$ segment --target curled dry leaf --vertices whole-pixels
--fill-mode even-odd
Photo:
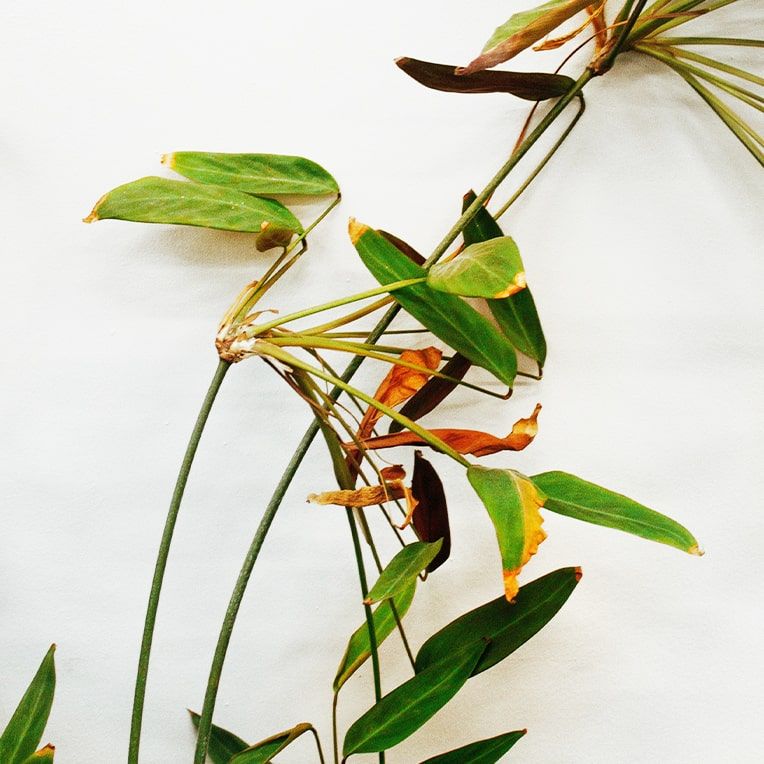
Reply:
[[[504,439],[482,431],[463,429],[432,429],[431,433],[461,454],[481,457],[505,451],[521,451],[530,444],[538,432],[537,418],[542,406],[538,403],[530,417],[521,419],[514,424],[511,432]],[[377,450],[401,446],[430,446],[421,437],[409,431],[395,433],[366,439],[362,442],[366,449]],[[353,443],[344,445],[352,453],[357,449]]]
[[[426,572],[431,573],[443,564],[450,557],[451,539],[447,504],[442,482],[431,463],[423,457],[421,451],[416,450],[415,455],[411,491],[416,502],[412,518],[412,523],[419,539],[428,542],[443,541],[437,556],[426,566]]]
[[[582,24],[567,34],[553,38],[548,38],[538,45],[533,46],[533,51],[544,51],[557,49],[576,37],[582,32],[591,24],[595,28],[596,53],[599,53],[603,44],[602,36],[605,29],[605,24],[603,20],[604,10],[604,3],[597,5],[590,5],[586,7],[587,18]],[[606,39],[606,30],[604,33]]]

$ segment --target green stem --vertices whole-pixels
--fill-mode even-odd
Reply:
[[[235,584],[221,628],[213,657],[204,703],[199,723],[195,764],[204,764],[207,750],[218,688],[227,650],[238,612],[256,561],[268,532],[290,483],[319,429],[318,423],[314,419],[298,445],[265,510],[247,553],[239,575]],[[567,94],[558,100],[505,163],[442,239],[426,262],[426,267],[439,260],[515,166],[584,87],[594,75],[588,68],[579,78]],[[397,315],[400,309],[397,304],[390,307],[369,335],[368,342],[373,344],[380,338]],[[353,377],[363,361],[362,356],[356,356],[349,363],[340,379],[345,383]],[[330,396],[335,399],[341,395],[342,387],[335,386]]]
[[[622,51],[629,37],[631,32],[648,0],[638,0],[632,10],[629,4],[629,16],[625,23],[616,30],[610,48],[605,53],[601,60],[595,61],[596,72],[601,75],[607,72],[613,65],[617,57]]]
[[[764,40],[743,38],[711,37],[671,36],[667,37],[654,37],[650,39],[651,44],[672,45],[711,45],[732,46],[755,47],[764,47]]]
[[[161,539],[148,601],[137,672],[132,713],[128,758],[129,764],[137,764],[138,758],[147,680],[152,643],[162,585],[177,517],[194,458],[211,409],[224,378],[230,366],[227,362],[219,361],[190,437],[176,482]]]

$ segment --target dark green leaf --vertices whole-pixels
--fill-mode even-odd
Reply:
[[[527,730],[518,730],[487,739],[475,742],[457,749],[428,759],[420,764],[495,764],[508,751],[513,747],[516,742],[526,734]]]
[[[46,725],[53,701],[56,680],[54,659],[55,645],[51,645],[48,651],[0,738],[0,763],[5,764],[20,764],[35,752],[39,744]]]
[[[518,350],[538,362],[541,367],[545,363],[547,349],[546,342],[530,288],[526,288],[506,298],[488,300],[487,303],[502,332]],[[501,228],[485,207],[482,207],[466,227],[463,233],[465,244],[469,245],[503,236]],[[475,201],[475,193],[471,191],[464,197],[463,212]]]
[[[442,545],[442,539],[431,543],[420,541],[409,544],[401,549],[384,569],[377,581],[369,592],[364,604],[370,604],[394,597],[398,595],[409,586],[437,555]]]
[[[416,658],[416,672],[424,671],[447,656],[452,656],[484,639],[489,639],[489,645],[472,673],[478,674],[495,665],[519,648],[545,626],[563,606],[581,578],[581,568],[568,567],[552,572],[521,587],[513,605],[501,596],[461,616],[430,637],[421,648]]]
[[[396,64],[407,74],[421,84],[432,89],[447,92],[474,94],[499,92],[506,93],[531,101],[539,101],[562,96],[575,84],[571,78],[560,74],[499,71],[483,71],[465,75],[457,75],[455,66],[439,64],[404,57],[396,60]]]
[[[181,175],[201,183],[230,187],[250,194],[269,195],[322,195],[339,193],[339,187],[335,179],[321,166],[309,159],[295,156],[263,154],[194,152],[176,152],[162,156],[162,162]]]
[[[344,740],[343,755],[347,757],[354,753],[377,752],[393,747],[412,734],[423,725],[455,695],[468,679],[486,647],[485,643],[474,644],[457,655],[448,657],[418,674],[385,696],[357,720],[349,729]]]
[[[301,723],[290,729],[276,734],[249,747],[231,758],[229,764],[268,764],[274,756],[282,751],[303,734],[313,729],[312,725],[307,723]]]
[[[627,532],[650,540],[669,545],[686,552],[697,555],[701,554],[697,540],[686,528],[670,518],[624,496],[564,472],[552,471],[530,477],[532,481],[545,496],[544,508],[583,521]]]
[[[91,222],[103,219],[116,219],[150,223],[179,224],[235,231],[258,233],[269,225],[301,233],[303,229],[296,217],[285,207],[277,201],[255,197],[233,189],[154,177],[147,177],[117,187],[101,198],[84,222]]]
[[[431,542],[442,539],[442,545],[439,552],[426,568],[426,573],[431,573],[443,564],[450,556],[451,540],[447,503],[442,483],[432,464],[417,450],[415,456],[411,487],[412,494],[417,503],[412,516],[412,523],[420,540]]]
[[[447,344],[476,364],[486,369],[507,385],[512,386],[516,372],[517,362],[514,348],[485,318],[458,296],[435,291],[423,283],[394,291],[394,296],[404,309]],[[406,279],[425,277],[426,271],[412,262],[392,244],[371,228],[351,221],[351,238],[361,258],[374,277],[383,285]]]
[[[410,606],[416,590],[416,578],[411,584],[391,600],[384,601],[373,611],[373,621],[377,645],[381,644],[392,632],[396,626],[395,614],[400,620],[404,617]],[[336,693],[343,685],[371,655],[368,626],[365,621],[352,635],[338,669],[333,685],[333,689]],[[395,608],[394,614],[391,602]]]
[[[213,764],[227,764],[233,756],[243,751],[248,748],[249,744],[234,734],[216,725],[212,725],[210,734],[208,750],[208,756]],[[189,710],[190,715],[194,726],[198,728],[200,718],[198,714]]]

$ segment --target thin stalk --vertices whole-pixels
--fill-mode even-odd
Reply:
[[[691,51],[687,51],[680,48],[670,47],[671,53],[677,57],[686,59],[740,78],[751,82],[760,86],[764,87],[764,78],[758,76],[745,70],[724,63]]]
[[[764,40],[743,38],[713,37],[670,36],[666,37],[654,37],[650,39],[651,44],[670,45],[709,45],[732,46],[755,47],[764,47]]]
[[[318,423],[314,420],[309,426],[297,447],[264,512],[246,555],[242,568],[235,584],[221,628],[213,657],[203,706],[199,722],[195,764],[204,764],[205,760],[220,679],[229,643],[239,609],[256,561],[266,537],[288,488],[307,451],[319,430]],[[509,173],[584,87],[594,75],[588,68],[579,78],[565,96],[561,97],[502,166],[442,239],[425,263],[426,268],[438,261]],[[396,304],[391,306],[368,336],[368,343],[374,343],[382,336],[399,312],[400,307]],[[346,383],[353,377],[363,361],[362,356],[355,356],[349,363],[340,379]],[[335,400],[343,391],[342,387],[336,385],[330,394]]]
[[[134,695],[129,743],[128,760],[129,764],[137,764],[138,758],[147,680],[154,631],[162,585],[177,517],[195,455],[211,409],[230,364],[221,360],[218,364],[200,410],[186,449],[176,481],[161,539],[149,596],[139,657]]]
[[[697,12],[693,12],[697,6],[702,4],[705,0],[688,0],[677,5],[667,8],[665,13],[682,14],[676,18],[651,19],[643,18],[642,22],[634,27],[627,41],[629,46],[641,39],[653,34],[658,31],[666,31],[688,22],[700,15],[706,14],[737,1],[738,0],[720,0],[704,7]]]
[[[332,329],[346,325],[377,311],[381,308],[391,304],[395,301],[391,295],[386,297],[360,309],[337,319],[326,323],[305,329],[299,332],[304,335],[311,334],[323,334]],[[370,333],[368,331],[360,333],[361,336],[365,337]]]
[[[604,55],[601,59],[595,62],[596,70],[598,74],[603,74],[610,69],[627,42],[631,32],[648,0],[637,0],[633,8],[629,4],[629,16],[625,23],[614,32],[610,49]]]
[[[325,761],[323,751],[318,733],[312,726],[310,730],[313,735],[315,740],[319,757],[320,764],[325,764]]]

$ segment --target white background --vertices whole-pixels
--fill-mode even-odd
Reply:
[[[461,96],[425,91],[393,67],[398,54],[463,64],[519,3],[163,2],[6,2],[0,28],[2,197],[0,519],[0,723],[7,719],[51,640],[57,642],[58,689],[47,733],[63,764],[124,761],[138,642],[153,561],[177,465],[216,359],[211,342],[218,319],[238,290],[267,266],[246,235],[110,222],[85,227],[80,221],[101,194],[122,182],[163,171],[160,154],[181,149],[299,153],[325,164],[343,185],[343,205],[312,239],[310,254],[268,299],[267,307],[294,308],[371,285],[344,233],[349,215],[395,232],[427,254],[457,217],[462,193],[485,183],[505,158],[529,105],[506,96]],[[520,383],[507,404],[460,395],[426,423],[484,428],[501,435],[542,401],[541,433],[528,451],[485,460],[529,472],[566,469],[635,497],[689,525],[708,552],[704,559],[554,515],[545,520],[549,538],[522,575],[525,582],[563,565],[582,564],[585,577],[567,605],[545,630],[500,666],[472,681],[431,723],[389,755],[389,762],[412,762],[475,739],[526,726],[530,732],[509,757],[515,762],[755,762],[762,752],[762,457],[761,174],[753,159],[677,76],[647,61],[625,56],[611,74],[587,87],[588,111],[569,141],[503,223],[521,247],[551,349],[543,383]],[[232,370],[210,420],[179,521],[159,617],[148,695],[142,762],[189,762],[194,741],[185,707],[200,707],[211,652],[232,583],[266,500],[310,416],[263,365],[251,360]],[[333,485],[322,450],[316,447],[296,479],[265,546],[235,631],[215,720],[253,741],[305,719],[317,724],[328,747],[331,682],[348,635],[363,618],[344,511],[308,507],[304,496]],[[434,456],[448,487],[454,536],[452,559],[420,589],[407,623],[415,645],[458,614],[500,593],[499,563],[490,524],[459,470]],[[693,24],[696,33],[752,35],[756,3],[745,2]],[[371,677],[367,666],[342,693],[340,716],[344,728],[371,703]],[[390,689],[408,674],[395,636],[383,648],[384,687]],[[518,66],[551,69],[558,53],[524,55]],[[307,738],[278,760],[314,761]],[[755,54],[732,48],[726,59],[756,68]],[[384,370],[371,364],[358,378],[373,390]],[[533,166],[527,162],[498,197],[503,200]],[[301,207],[306,223],[316,209]]]

